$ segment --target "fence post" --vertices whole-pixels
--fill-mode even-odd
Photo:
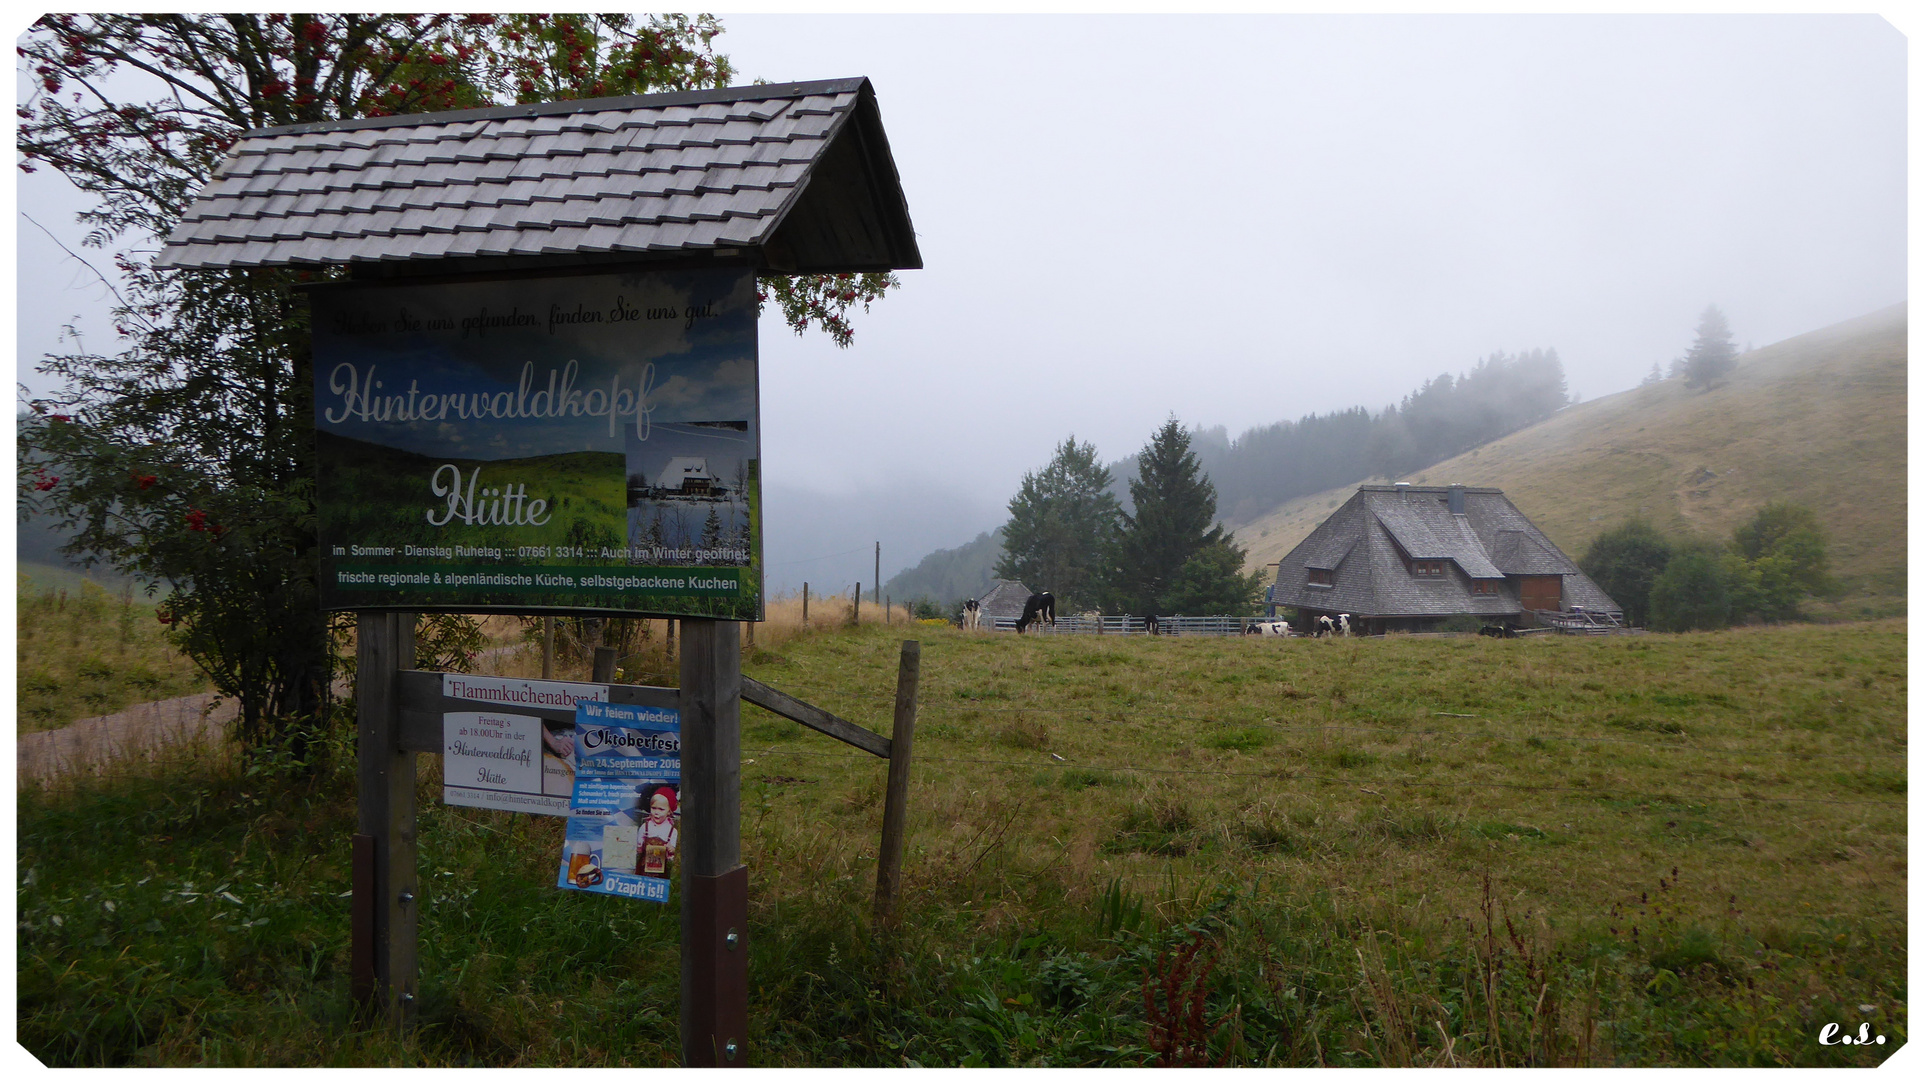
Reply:
[[[591,681],[598,683],[612,683],[615,678],[617,663],[617,649],[606,646],[597,646],[594,650]]]
[[[680,665],[680,703],[682,727],[681,924],[681,1046],[683,1067],[747,1065],[747,868],[740,862],[740,637],[737,622],[702,618],[683,620]]]
[[[861,593],[861,583],[857,581],[854,588],[852,615],[852,622],[854,626],[859,626],[859,616]]]
[[[414,614],[363,611],[358,614],[356,683],[358,756],[357,833],[354,837],[351,987],[356,1000],[389,1017],[396,1026],[403,1026],[414,1016],[418,977],[417,938],[418,921],[414,753],[398,749],[397,671],[414,667]]]
[[[804,628],[807,625],[809,616],[809,584],[803,581],[803,591],[802,624]]]
[[[920,644],[916,639],[902,642],[894,712],[894,722],[889,751],[888,774],[873,912],[874,925],[878,928],[890,928],[897,924],[899,913],[900,870],[906,833],[906,807],[920,665]]]
[[[555,621],[554,616],[543,616],[542,679],[552,679],[554,663],[554,643]]]

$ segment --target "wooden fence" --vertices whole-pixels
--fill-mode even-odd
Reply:
[[[1029,632],[1057,634],[1086,634],[1143,635],[1148,633],[1146,617],[1126,615],[1093,617],[1076,614],[1059,616],[1052,626],[1029,626]],[[1158,633],[1168,636],[1237,636],[1245,633],[1248,625],[1272,620],[1257,618],[1225,616],[1176,616],[1159,617]],[[999,616],[991,621],[993,630],[1013,631],[1019,619]],[[982,620],[985,627],[990,620]]]

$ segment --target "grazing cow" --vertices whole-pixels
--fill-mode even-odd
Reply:
[[[1323,615],[1316,620],[1315,638],[1323,638],[1331,636],[1335,631],[1335,624],[1333,618]]]
[[[1519,636],[1511,626],[1503,625],[1485,625],[1478,631],[1480,635],[1492,638],[1515,638]]]
[[[1148,634],[1158,636],[1160,632],[1158,615],[1149,614],[1145,618],[1145,629]]]
[[[1250,623],[1244,633],[1248,635],[1272,636],[1285,637],[1290,636],[1290,626],[1285,620],[1270,620]]]
[[[978,630],[980,622],[980,605],[978,599],[970,598],[963,604],[962,619],[962,629],[967,630]]]
[[[1350,615],[1343,613],[1337,616],[1338,628],[1339,635],[1343,637],[1351,637],[1350,624]]]
[[[1026,600],[1022,614],[1016,625],[1017,633],[1024,633],[1026,626],[1037,624],[1052,627],[1055,623],[1055,599],[1051,592],[1041,592],[1030,595]]]

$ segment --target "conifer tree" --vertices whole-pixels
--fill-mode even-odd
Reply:
[[[1181,612],[1192,614],[1242,614],[1258,590],[1254,575],[1241,575],[1244,554],[1220,525],[1213,523],[1217,495],[1191,448],[1191,437],[1172,415],[1139,454],[1139,478],[1129,483],[1133,513],[1123,513],[1111,571],[1110,598],[1125,610],[1145,615]]]
[[[1725,317],[1716,306],[1711,305],[1702,313],[1694,341],[1682,361],[1687,386],[1708,389],[1734,368],[1737,352],[1731,341],[1732,335]]]

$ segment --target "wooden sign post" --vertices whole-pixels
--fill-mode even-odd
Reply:
[[[354,847],[352,982],[355,1000],[403,1025],[414,1013],[417,988],[414,753],[442,751],[448,709],[439,674],[412,672],[414,613],[503,611],[544,615],[542,679],[553,678],[553,618],[664,617],[671,655],[679,620],[681,689],[612,686],[614,656],[597,652],[594,677],[608,701],[675,702],[683,717],[683,1047],[686,1064],[745,1064],[746,872],[739,859],[739,624],[765,615],[758,520],[759,404],[756,283],[761,277],[918,269],[922,261],[871,84],[854,78],[311,123],[244,132],[226,162],[323,193],[298,215],[261,216],[274,192],[201,191],[155,266],[188,269],[329,265],[350,270],[310,289],[320,608],[358,612],[359,805]],[[498,157],[505,146],[515,168],[582,195],[567,204],[536,201],[528,214],[497,215],[496,181],[447,163]],[[593,178],[665,170],[696,183],[716,213],[689,227],[668,198],[595,188]],[[417,229],[396,229],[384,202],[428,192],[440,201],[461,242],[428,244]],[[889,741],[749,681],[750,696],[882,757]],[[725,515],[722,545],[647,533],[631,515],[647,511],[662,529],[688,499]],[[627,480],[627,505],[554,514],[556,499],[587,475],[609,497]],[[736,143],[798,174],[776,185],[741,185]],[[372,140],[430,164],[397,178],[359,151]],[[656,380],[703,386],[698,409],[649,399]],[[492,437],[509,440],[484,463],[469,462],[462,448]],[[559,213],[589,215],[567,220],[573,251],[553,249]],[[511,710],[560,723],[573,712],[530,704]],[[610,539],[584,543],[568,531],[584,522]],[[618,130],[636,136],[604,141],[587,133]]]
[[[740,859],[740,718],[741,684],[738,623],[724,620],[686,619],[682,626],[680,672],[682,831],[680,845],[682,885],[681,930],[681,1042],[684,1067],[747,1065],[747,870]]]
[[[398,1027],[410,1021],[415,1011],[418,982],[417,949],[418,897],[414,751],[401,749],[397,672],[414,667],[414,614],[358,612],[356,687],[358,734],[358,830],[353,838],[352,943],[351,983],[353,997],[365,1009],[388,1016]]]

